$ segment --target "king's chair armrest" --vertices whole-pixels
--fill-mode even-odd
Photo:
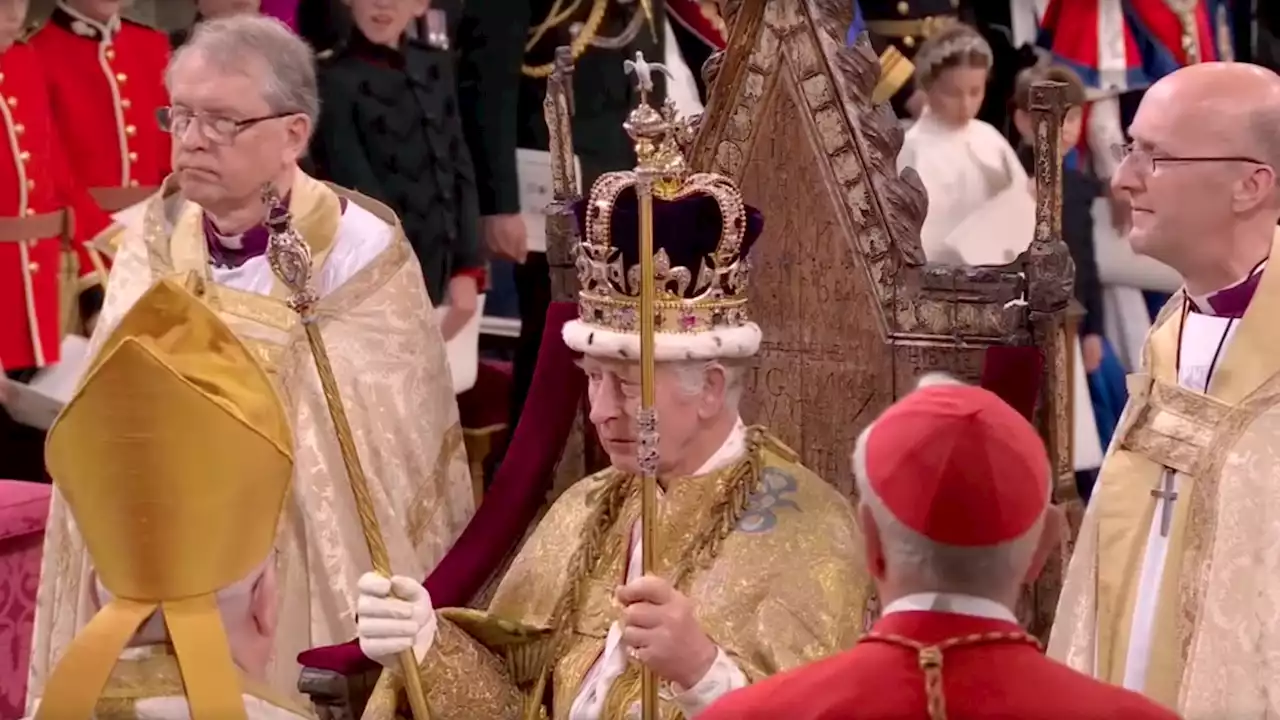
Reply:
[[[381,673],[381,667],[375,667],[349,676],[332,670],[303,667],[298,682],[298,690],[310,698],[317,720],[359,720]]]

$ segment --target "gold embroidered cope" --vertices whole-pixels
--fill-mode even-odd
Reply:
[[[394,569],[404,575],[425,577],[456,539],[474,511],[474,497],[444,348],[418,265],[393,212],[369,198],[316,181],[299,171],[290,194],[290,209],[300,232],[311,246],[316,268],[322,268],[347,220],[341,209],[341,196],[370,212],[392,228],[393,240],[379,255],[321,298],[316,310],[368,478]],[[356,582],[371,564],[344,473],[341,453],[298,316],[284,304],[289,292],[277,282],[270,297],[219,285],[211,278],[199,207],[181,198],[172,179],[148,203],[142,226],[116,230],[119,248],[91,353],[141,294],[158,279],[178,277],[211,304],[270,372],[284,401],[294,433],[295,483],[283,516],[276,550],[282,612],[272,671],[272,687],[298,699],[296,654],[308,648],[346,642],[355,636]],[[32,653],[29,693],[37,693],[66,644],[92,614],[90,568],[82,541],[66,508],[55,490],[47,531]]]
[[[1280,335],[1273,327],[1280,310],[1280,270],[1268,268],[1205,393],[1179,387],[1175,369],[1183,295],[1179,292],[1162,311],[1144,347],[1142,370],[1128,377],[1129,400],[1084,521],[1065,582],[1049,647],[1050,656],[1114,684],[1123,684],[1134,609],[1149,530],[1167,469],[1180,474],[1179,499],[1172,504],[1167,553],[1154,620],[1144,693],[1187,717],[1280,716],[1280,677],[1269,658],[1280,650],[1280,560],[1280,525],[1273,521],[1280,509],[1276,480],[1280,475]],[[1279,232],[1271,256],[1280,257]]]
[[[861,538],[848,503],[831,486],[795,462],[793,453],[757,429],[751,430],[748,454],[739,462],[709,475],[673,480],[659,506],[657,568],[694,600],[702,627],[753,681],[850,648],[862,631],[870,585],[862,556]],[[620,612],[612,596],[626,572],[630,532],[640,512],[639,481],[611,468],[578,482],[557,501],[511,565],[486,613],[440,610],[440,630],[421,670],[435,720],[516,720],[551,646],[549,630],[567,588],[579,587],[550,678],[553,720],[565,720],[586,676],[603,651],[608,630]],[[633,661],[607,692],[602,718],[623,718],[640,697],[639,665]],[[364,720],[388,720],[396,712],[399,677],[385,672],[365,712]],[[575,568],[576,551],[598,538],[597,563]],[[600,510],[616,500],[620,510],[594,534],[592,524],[611,514]],[[673,703],[661,703],[665,720],[681,717]],[[739,512],[724,512],[738,504]],[[724,528],[726,518],[738,517]]]

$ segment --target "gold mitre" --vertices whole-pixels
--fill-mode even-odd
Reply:
[[[594,183],[587,198],[574,205],[581,237],[576,262],[580,285],[579,318],[564,325],[563,338],[572,349],[588,355],[631,360],[639,360],[640,240],[637,183],[648,180],[652,183],[653,206],[652,223],[656,291],[654,348],[656,361],[746,357],[758,351],[762,332],[747,314],[748,253],[764,227],[761,213],[744,204],[740,191],[728,177],[713,173],[689,173],[680,147],[691,138],[692,124],[677,119],[674,103],[668,99],[660,112],[648,104],[649,72],[666,71],[661,65],[647,64],[639,57],[627,67],[640,75],[641,102],[625,122],[640,161],[635,170],[606,173]]]
[[[38,718],[89,718],[117,659],[140,625],[159,608],[164,616],[194,719],[246,717],[237,674],[214,593],[246,577],[269,556],[292,473],[291,435],[283,407],[264,369],[210,307],[171,281],[161,281],[142,296],[107,340],[79,389],[48,433],[46,455],[51,477],[68,504],[102,584],[114,597],[77,635],[57,665],[45,690]]]

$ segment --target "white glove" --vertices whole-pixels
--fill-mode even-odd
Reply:
[[[357,606],[357,633],[361,652],[388,668],[399,668],[398,654],[412,648],[419,664],[430,649],[436,633],[437,620],[428,592],[419,581],[403,576],[394,576],[389,579],[375,573],[365,573],[359,580],[357,586],[360,593]]]

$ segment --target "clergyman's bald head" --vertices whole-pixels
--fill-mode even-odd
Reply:
[[[1274,167],[1280,167],[1280,75],[1267,68],[1247,63],[1212,62],[1185,67],[1163,78],[1151,87],[1147,94],[1152,102],[1184,113],[1188,121],[1182,128],[1187,133],[1208,132],[1233,138],[1241,154],[1253,157]]]

